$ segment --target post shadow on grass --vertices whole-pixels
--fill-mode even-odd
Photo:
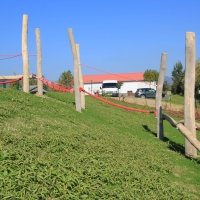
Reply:
[[[164,140],[161,141],[168,143],[168,148],[171,150],[181,154],[181,155],[186,156],[184,157],[192,161],[193,161],[197,164],[200,164],[200,160],[199,158],[195,158],[189,157],[185,155],[185,149],[183,145],[179,144],[176,143],[170,140],[169,138],[165,137],[164,136]],[[146,131],[150,133],[156,137],[157,137],[157,133],[149,129],[150,128],[146,125],[142,125],[145,130]]]
[[[172,141],[168,138],[166,137],[163,138],[165,139],[161,140],[166,143],[168,143],[168,148],[173,151],[180,153],[180,154],[185,155],[185,150],[183,146]],[[149,129],[150,128],[146,125],[142,125],[145,130],[146,131],[150,133],[156,137],[157,137],[157,133]]]

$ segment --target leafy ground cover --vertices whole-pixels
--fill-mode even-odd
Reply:
[[[86,109],[79,113],[75,111],[74,94],[51,92],[47,94],[48,98],[42,98],[14,90],[0,88],[0,160],[1,164],[0,171],[0,199],[88,199],[199,199],[200,181],[200,176],[199,171],[200,167],[199,160],[189,159],[185,158],[183,154],[183,148],[184,138],[178,131],[165,122],[165,141],[161,141],[156,138],[156,120],[153,115],[133,112],[128,112],[119,108],[113,107],[90,97],[86,95]]]

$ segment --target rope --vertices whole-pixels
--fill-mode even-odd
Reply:
[[[88,68],[89,68],[99,71],[109,74],[124,78],[128,80],[133,81],[133,80],[134,79],[131,79],[127,77],[116,74],[111,73],[104,70],[99,69],[94,67],[83,64],[79,64],[79,65],[84,66]],[[146,83],[144,83],[150,85],[155,86],[155,85],[148,82]],[[136,81],[138,80],[134,80],[135,81]]]
[[[21,55],[23,54],[0,54],[0,56],[10,56]],[[28,56],[37,56],[37,54],[28,54]]]
[[[127,107],[119,104],[114,103],[99,97],[92,94],[86,91],[82,88],[80,86],[79,90],[80,92],[82,91],[94,98],[95,98],[101,101],[111,105],[114,106],[130,111],[134,111],[144,113],[149,113],[147,114],[154,113],[155,115],[155,111],[152,111],[139,109]]]
[[[0,56],[11,56],[20,55],[22,54],[0,54]]]
[[[0,60],[5,60],[13,58],[20,56],[22,55],[20,54],[16,54],[18,55],[11,55],[8,57],[4,58],[0,58]]]
[[[7,56],[4,58],[0,58],[0,60],[5,60],[13,58],[20,56],[22,56],[22,54],[0,54],[0,56]],[[27,56],[36,56],[36,54],[30,54]]]
[[[86,66],[85,67],[93,69],[99,71],[109,74],[117,76],[128,79],[129,80],[133,80],[126,77],[116,74],[111,73],[97,68],[94,68],[94,67],[83,64],[79,64],[82,66]]]

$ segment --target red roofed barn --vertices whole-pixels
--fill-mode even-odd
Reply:
[[[150,82],[145,82],[143,76],[144,72],[139,72],[135,73],[131,73],[115,74],[107,74],[91,75],[87,75],[83,76],[84,88],[87,91],[93,94],[97,91],[100,91],[100,87],[102,86],[102,82],[105,80],[115,80],[123,82],[123,84],[120,90],[120,93],[127,94],[129,90],[130,91],[134,94],[138,87],[139,88],[152,88],[156,89],[156,83],[154,82],[148,83]]]

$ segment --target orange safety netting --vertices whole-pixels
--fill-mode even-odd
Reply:
[[[20,78],[15,80],[14,80],[2,82],[0,82],[0,84],[5,84],[17,82],[23,79],[23,77]]]
[[[80,86],[79,90],[80,92],[82,91],[91,96],[94,98],[95,98],[101,101],[111,105],[114,106],[124,109],[128,111],[134,111],[144,113],[149,113],[147,114],[151,113],[156,114],[155,112],[157,111],[144,110],[135,108],[128,107],[118,104],[114,103],[102,98],[92,94],[86,91],[82,88]],[[48,80],[44,78],[37,78],[36,75],[33,75],[33,78],[35,78],[39,80],[44,84],[55,90],[63,92],[68,92],[73,93],[74,91],[74,89],[67,86],[58,84]]]
[[[80,92],[82,91],[91,96],[101,101],[114,106],[130,111],[133,111],[145,113],[154,113],[155,115],[155,111],[152,111],[139,109],[128,107],[118,104],[114,103],[100,97],[94,95],[86,91],[82,88],[80,86],[79,90]]]
[[[73,93],[74,91],[74,89],[69,87],[70,86],[67,86],[59,84],[56,83],[48,80],[44,78],[37,78],[34,74],[33,77],[41,81],[42,83],[55,90],[63,92],[68,92]]]

